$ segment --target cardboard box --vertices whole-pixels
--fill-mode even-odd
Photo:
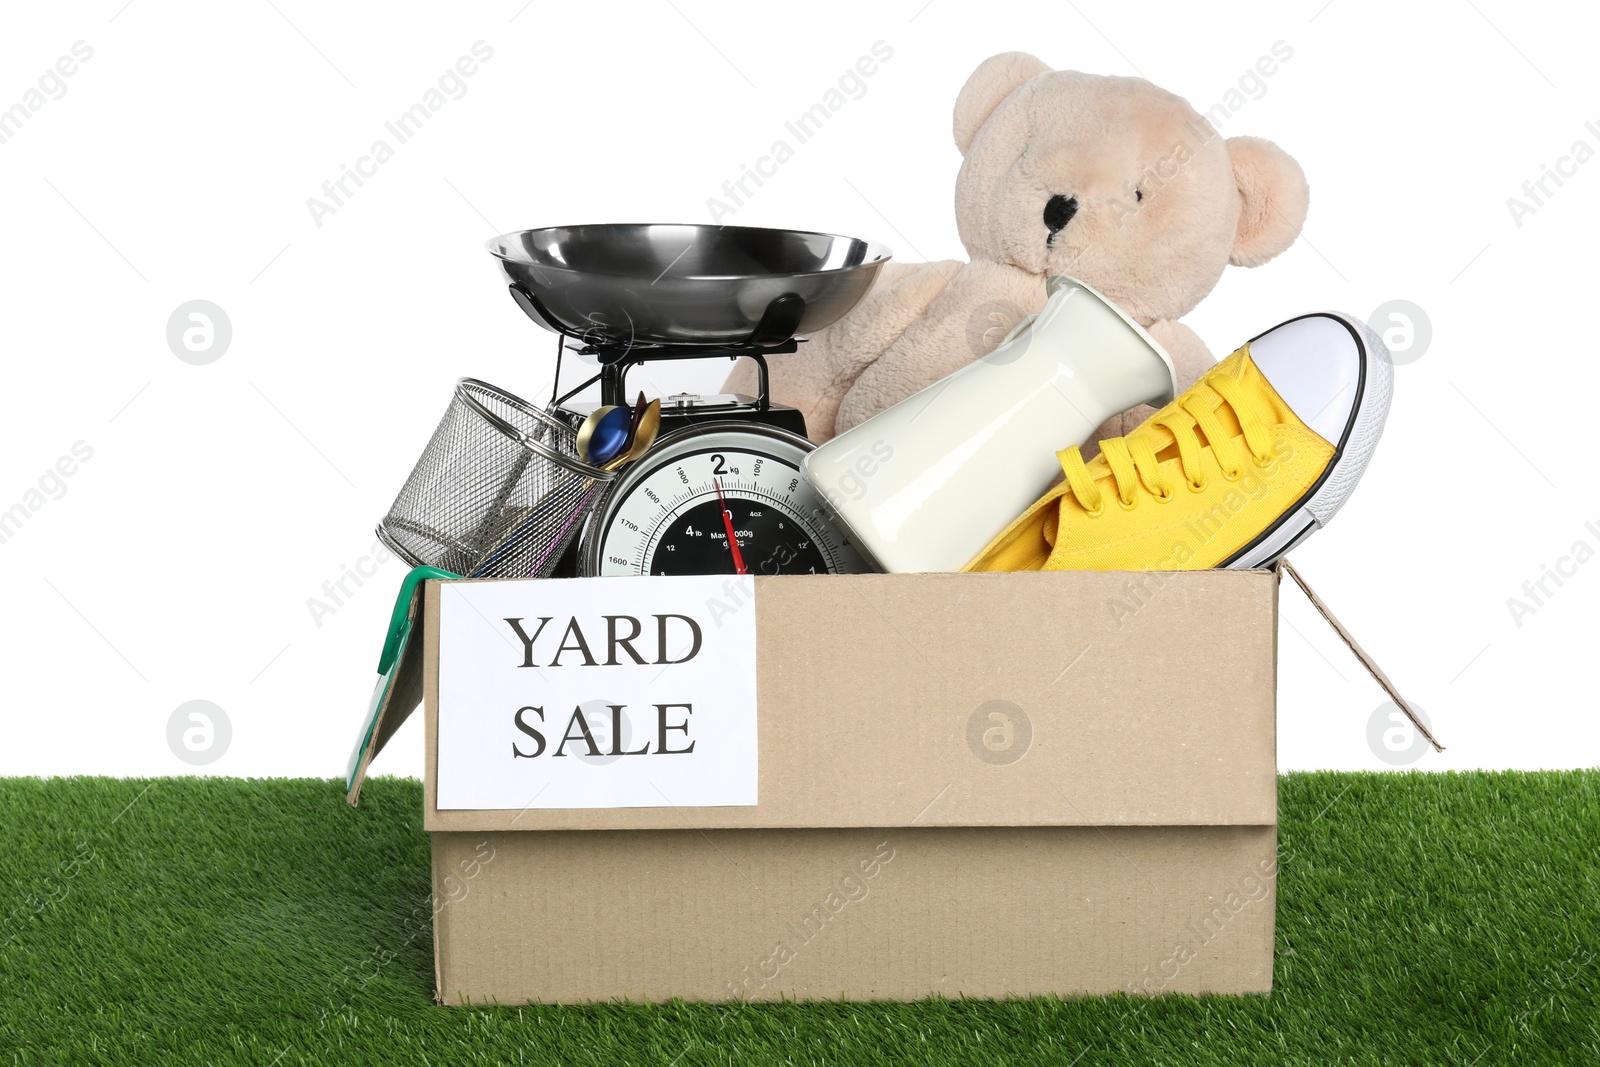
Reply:
[[[1085,572],[761,577],[753,578],[759,784],[755,805],[467,810],[438,807],[439,765],[442,583],[428,582],[372,745],[352,777],[352,801],[372,755],[422,695],[427,743],[425,826],[433,840],[437,998],[445,1004],[687,999],[898,999],[1124,992],[1254,993],[1271,989],[1276,871],[1275,713],[1277,577],[1269,571],[1205,571],[1143,574]],[[512,583],[536,605],[544,582]]]

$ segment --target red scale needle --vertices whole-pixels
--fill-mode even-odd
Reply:
[[[737,574],[744,575],[748,573],[744,562],[731,515],[727,507],[720,484],[720,479],[713,479],[718,494],[718,498],[728,542]]]

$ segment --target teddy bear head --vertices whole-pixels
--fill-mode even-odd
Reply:
[[[1301,167],[1275,144],[1254,137],[1224,138],[1183,99],[1142,79],[1053,70],[1026,52],[994,55],[979,66],[961,91],[954,110],[954,139],[964,158],[957,182],[956,211],[960,236],[971,258],[999,261],[1038,275],[1070,274],[1094,286],[1143,324],[1183,316],[1211,291],[1227,265],[1257,266],[1285,250],[1299,234],[1307,213],[1309,192]]]

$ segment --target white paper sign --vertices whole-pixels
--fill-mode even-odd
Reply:
[[[756,805],[757,797],[756,631],[753,576],[649,576],[443,584],[440,615],[437,804],[439,809],[498,809]]]

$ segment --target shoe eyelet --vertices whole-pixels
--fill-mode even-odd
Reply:
[[[1105,510],[1103,502],[1100,506],[1093,510],[1089,510],[1085,509],[1084,514],[1088,517],[1093,518],[1097,518],[1104,514]]]
[[[1254,458],[1254,465],[1259,469],[1266,469],[1272,464],[1273,457],[1270,453],[1264,457],[1258,456]]]
[[[1162,495],[1155,496],[1154,499],[1163,503],[1169,502],[1174,498],[1175,493],[1169,486]]]
[[[1190,491],[1196,493],[1202,493],[1207,489],[1208,485],[1206,480],[1202,479],[1197,481],[1189,481],[1187,484]]]
[[[1222,474],[1225,480],[1231,482],[1237,481],[1245,474],[1241,468],[1236,468],[1231,470],[1223,470]]]
[[[1137,505],[1138,500],[1136,496],[1131,502],[1125,502],[1119,497],[1117,498],[1118,506],[1124,511],[1133,511]]]

